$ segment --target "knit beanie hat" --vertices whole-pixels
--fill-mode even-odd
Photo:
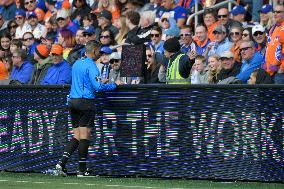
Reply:
[[[38,44],[40,45],[37,45],[35,49],[35,53],[42,59],[44,59],[48,57],[50,52],[50,51],[47,47],[47,46],[43,44]]]
[[[179,51],[181,47],[179,41],[176,37],[172,37],[174,38],[171,38],[165,41],[164,45],[164,49],[169,52],[172,53],[178,52]]]

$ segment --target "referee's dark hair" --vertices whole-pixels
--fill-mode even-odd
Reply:
[[[86,52],[87,53],[95,53],[95,54],[99,53],[100,50],[102,45],[101,44],[101,43],[95,40],[90,40],[92,41],[88,41],[85,46]]]

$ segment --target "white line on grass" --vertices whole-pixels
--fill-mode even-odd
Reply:
[[[10,180],[8,180],[0,180],[0,182],[6,182]]]

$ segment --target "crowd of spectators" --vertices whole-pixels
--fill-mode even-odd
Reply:
[[[204,10],[196,27],[189,16],[194,13],[194,5],[196,0],[1,0],[0,5],[0,77],[1,83],[16,85],[27,84],[41,85],[56,84],[70,84],[72,65],[79,59],[85,58],[85,44],[89,41],[94,40],[99,41],[102,45],[96,64],[100,71],[99,80],[105,84],[119,80],[126,84],[152,83],[187,84],[284,84],[284,8],[283,1],[273,0],[273,4],[268,5],[269,1],[240,0],[230,11],[226,5],[213,9],[212,5],[222,1],[199,0],[199,8]],[[120,73],[122,66],[123,48],[128,45],[141,45],[145,44],[145,70],[141,70],[143,77],[122,77]]]

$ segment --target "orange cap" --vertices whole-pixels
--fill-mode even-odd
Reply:
[[[47,58],[48,57],[50,52],[48,48],[45,44],[39,44],[38,46],[37,44],[35,51],[38,56],[43,59]]]
[[[63,47],[59,44],[54,44],[51,49],[51,52],[49,53],[53,54],[62,55],[63,53]]]
[[[71,5],[69,1],[68,0],[64,0],[62,4],[62,7],[60,8],[66,9],[70,9],[71,7]]]

